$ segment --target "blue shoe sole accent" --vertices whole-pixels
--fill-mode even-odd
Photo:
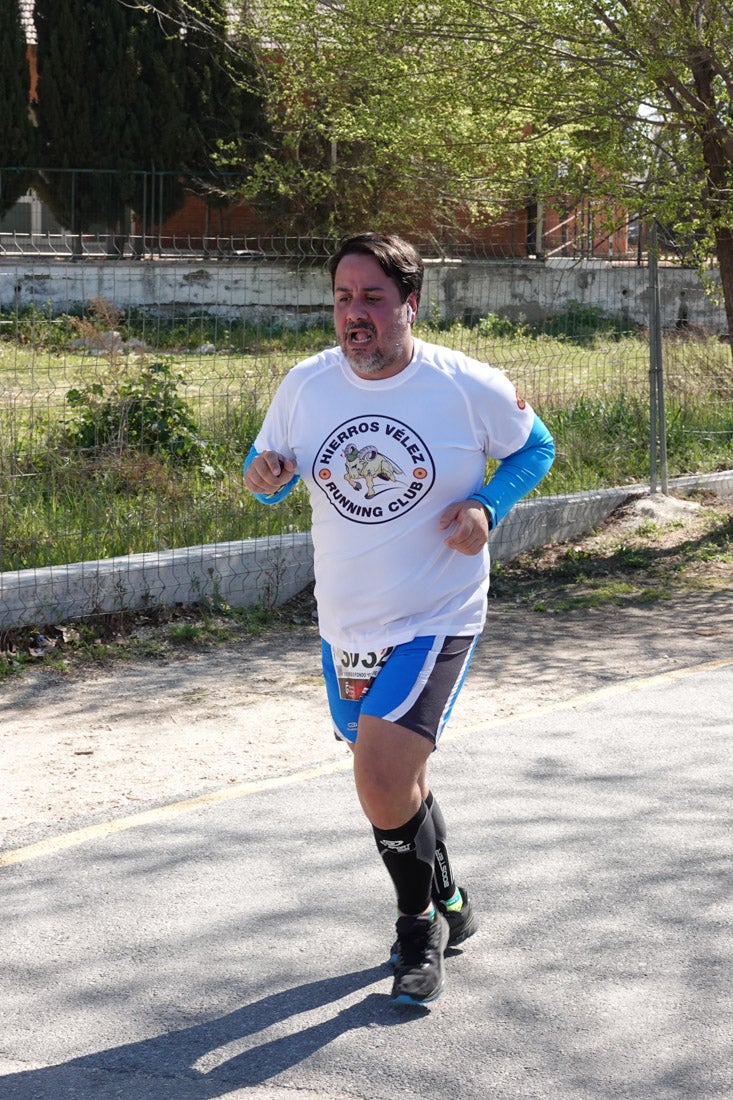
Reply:
[[[444,986],[442,985],[432,996],[421,999],[414,998],[407,994],[402,994],[391,999],[392,1003],[397,1004],[405,1004],[417,1006],[421,1006],[432,1003],[438,999],[443,991]]]

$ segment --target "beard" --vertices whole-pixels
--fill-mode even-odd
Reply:
[[[381,373],[389,364],[387,358],[381,350],[375,349],[367,359],[351,355],[348,347],[343,349],[350,365],[355,372],[364,375],[375,376]]]
[[[401,358],[404,352],[403,332],[401,328],[398,332],[391,332],[387,334],[388,345],[386,349],[377,346],[367,355],[360,354],[357,347],[351,344],[348,339],[348,331],[342,343],[342,349],[352,369],[358,374],[372,377],[377,376],[390,367]],[[353,328],[362,328],[366,326],[360,325]],[[372,326],[367,326],[373,332]]]

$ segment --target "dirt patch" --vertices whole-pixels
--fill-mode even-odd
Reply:
[[[311,591],[306,591],[283,611],[278,622],[259,635],[234,636],[229,622],[227,640],[174,644],[170,623],[139,623],[137,655],[100,663],[70,655],[65,670],[35,667],[0,685],[0,748],[4,765],[0,824],[1,847],[14,848],[73,827],[237,784],[345,758],[348,751],[333,740],[325,705]],[[611,684],[733,655],[733,498],[706,496],[693,501],[646,499],[622,507],[600,530],[579,541],[549,546],[496,569],[489,604],[488,623],[451,722],[452,728],[480,728],[497,719],[577,696]]]

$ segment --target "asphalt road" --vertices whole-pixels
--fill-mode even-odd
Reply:
[[[448,959],[446,991],[430,1009],[392,1006],[387,958],[394,922],[393,895],[356,802],[346,764],[269,781],[112,823],[99,821],[83,832],[5,855],[0,870],[0,1096],[5,1100],[203,1100],[252,1097],[258,1100],[440,1100],[452,1096],[465,1100],[730,1100],[733,1095],[733,883],[731,855],[733,656],[696,667],[624,684],[448,737],[433,762],[433,785],[448,820],[453,861],[480,914],[481,931]]]

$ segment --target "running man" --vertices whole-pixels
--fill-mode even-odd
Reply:
[[[392,959],[395,966],[392,1000],[421,1005],[433,1001],[444,988],[444,950],[469,938],[478,926],[466,889],[457,886],[446,844],[446,825],[427,778],[427,764],[450,715],[485,621],[489,573],[488,536],[514,504],[536,486],[553,463],[554,443],[546,427],[500,371],[452,349],[423,342],[412,333],[422,291],[423,263],[413,246],[396,236],[365,233],[346,238],[330,260],[337,345],[297,364],[280,384],[245,464],[245,485],[262,502],[275,505],[303,478],[311,496],[317,607],[327,696],[335,733],[353,748],[355,788],[396,893],[398,913]],[[487,458],[499,461],[494,473],[485,485]]]

